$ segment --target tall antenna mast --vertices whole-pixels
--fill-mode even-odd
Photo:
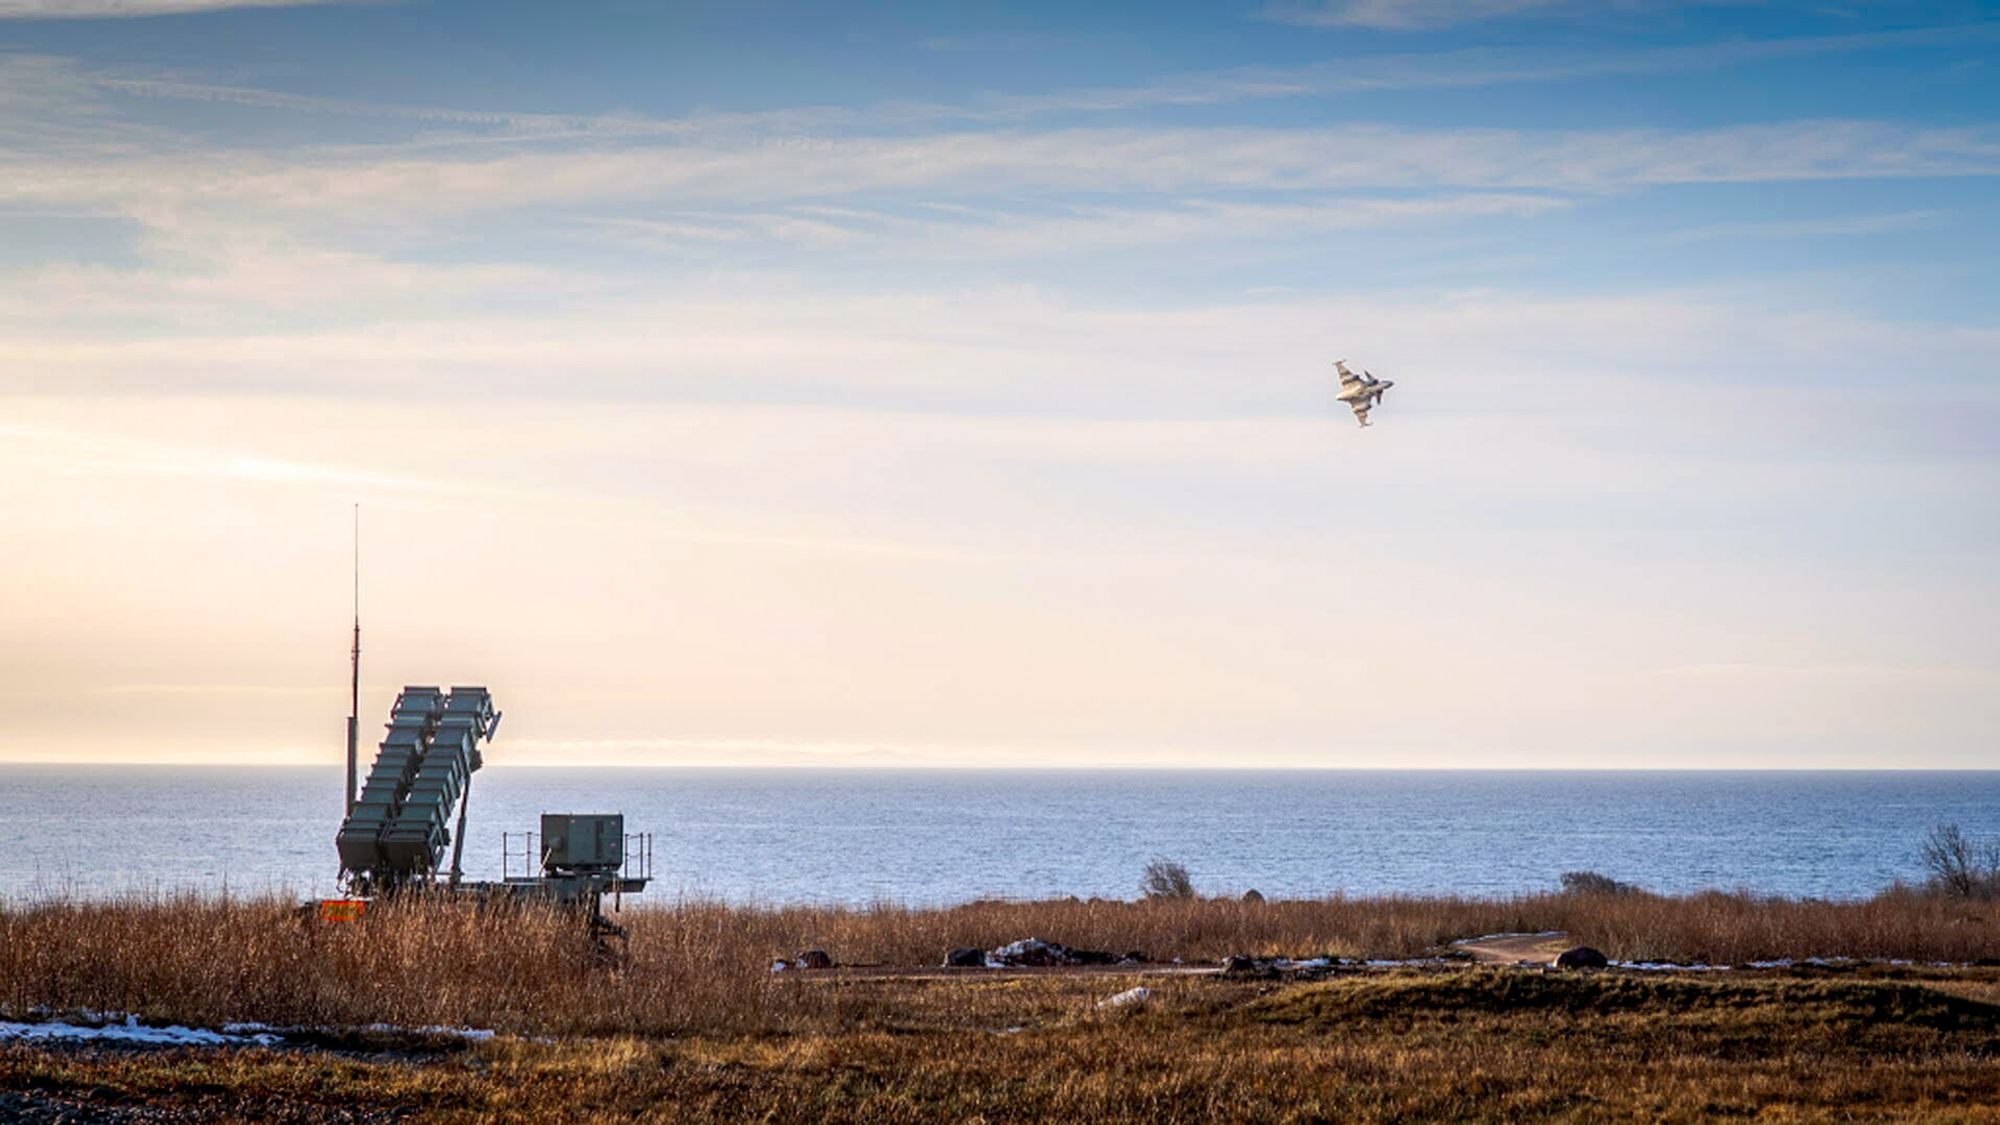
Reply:
[[[353,636],[351,656],[350,714],[347,720],[346,759],[345,813],[351,815],[356,797],[357,779],[358,702],[360,646],[359,591],[360,572],[359,561],[359,502],[354,504],[353,521]]]

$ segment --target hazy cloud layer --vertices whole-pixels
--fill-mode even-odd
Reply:
[[[1976,763],[1995,715],[2000,332],[1986,315],[1882,292],[1984,275],[1931,261],[1937,242],[1980,238],[1979,211],[1954,190],[2000,173],[2000,126],[1973,112],[1702,114],[1449,112],[1448,93],[1740,68],[1992,41],[1986,26],[1676,45],[1404,53],[968,94],[956,101],[836,97],[721,113],[553,113],[528,85],[513,110],[447,95],[401,102],[257,88],[230,67],[135,70],[42,55],[0,58],[0,583],[0,743],[0,755],[314,757],[300,714],[339,711],[350,503],[367,510],[370,695],[465,668],[503,686],[523,755],[555,761],[937,764],[1863,764],[1920,743],[1932,764]],[[1433,27],[1566,5],[1363,2],[1318,10],[1342,26]],[[1399,381],[1368,432],[1331,401],[1327,363],[1340,354]]]

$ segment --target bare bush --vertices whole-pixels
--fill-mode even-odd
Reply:
[[[1184,865],[1161,857],[1156,857],[1147,863],[1140,885],[1141,894],[1147,898],[1194,898],[1195,893],[1188,870]]]
[[[1935,826],[1924,840],[1920,850],[1920,858],[1929,875],[1927,887],[1950,897],[1987,900],[2000,896],[2000,840],[1987,840],[1982,847],[1966,836],[1954,822]]]

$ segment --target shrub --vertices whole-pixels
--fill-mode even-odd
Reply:
[[[1560,879],[1563,892],[1567,894],[1590,895],[1620,895],[1634,893],[1639,889],[1633,885],[1621,882],[1599,873],[1590,871],[1572,871],[1561,874]]]
[[[1992,899],[2000,894],[2000,840],[1987,840],[1981,848],[1962,833],[1957,824],[1936,825],[1923,841],[1920,851],[1921,860],[1929,875],[1927,887],[1937,893],[1956,898]]]
[[[1195,893],[1188,870],[1183,864],[1156,857],[1147,863],[1140,885],[1141,894],[1147,898],[1193,898]]]

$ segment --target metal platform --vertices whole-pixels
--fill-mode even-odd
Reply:
[[[625,834],[623,814],[543,814],[540,832],[502,833],[502,881],[490,885],[498,893],[524,899],[542,899],[565,903],[594,902],[607,894],[616,899],[643,891],[652,878],[653,838],[650,833]]]

